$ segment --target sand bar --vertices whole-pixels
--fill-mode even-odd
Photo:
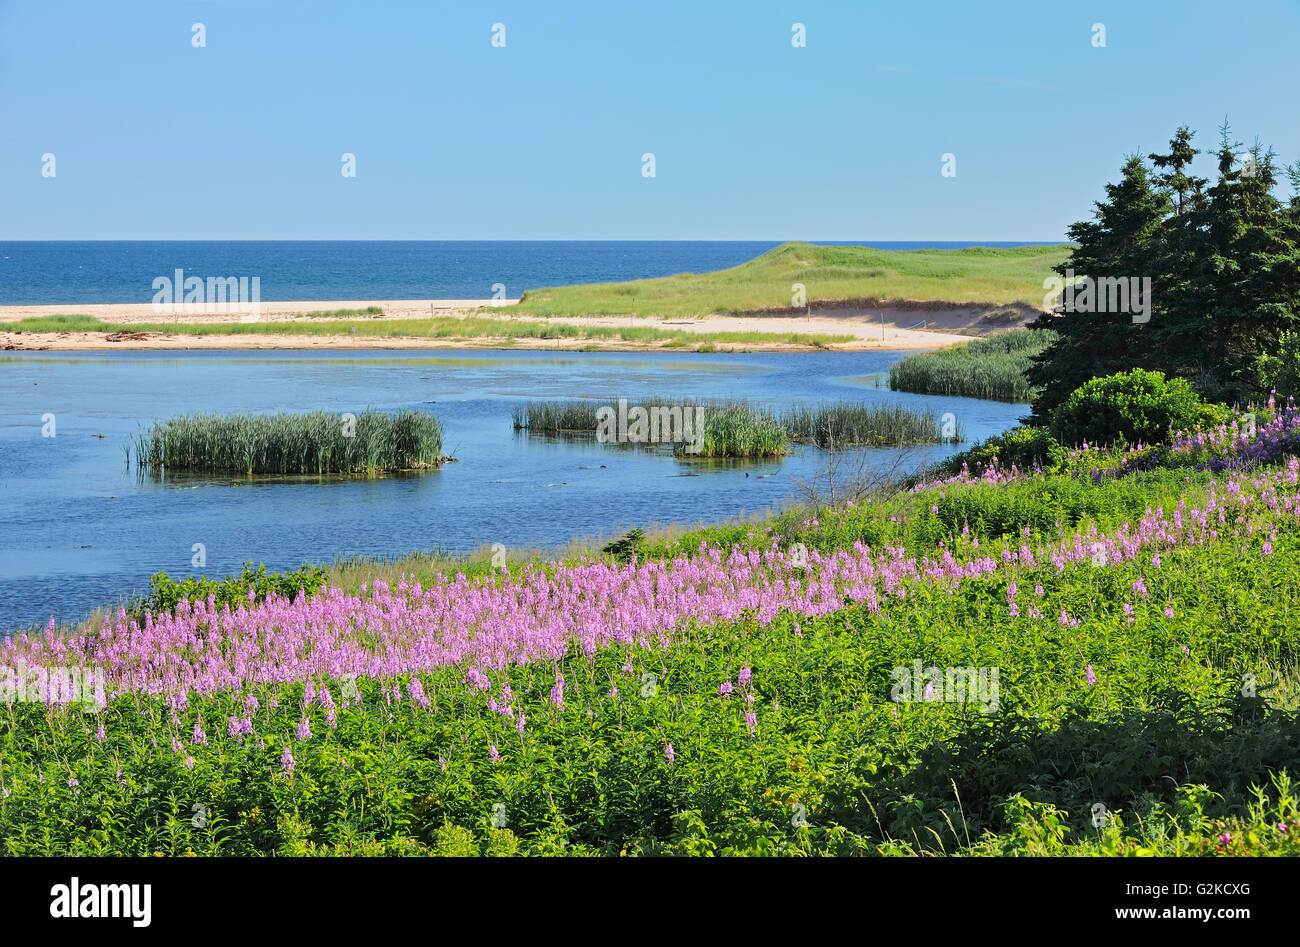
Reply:
[[[204,349],[466,349],[470,348],[643,350],[660,348],[661,344],[602,338],[508,338],[475,331],[464,338],[432,338],[351,334],[351,326],[423,318],[473,318],[503,321],[550,322],[595,327],[648,327],[691,334],[731,332],[850,336],[853,340],[829,346],[837,350],[914,350],[944,348],[1013,324],[990,319],[977,309],[828,309],[804,315],[716,315],[698,318],[648,318],[632,316],[541,317],[509,312],[516,300],[352,300],[330,301],[262,302],[256,323],[323,322],[303,315],[308,312],[380,307],[383,314],[339,318],[339,333],[317,335],[265,332],[253,334],[192,334],[159,332],[71,332],[21,333],[4,331],[3,324],[29,318],[70,313],[87,315],[122,326],[167,324],[220,324],[252,321],[247,313],[160,313],[150,303],[0,306],[0,350],[27,350]],[[719,350],[786,351],[810,348],[775,340],[717,344]]]

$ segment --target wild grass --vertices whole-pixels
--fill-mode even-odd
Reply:
[[[782,446],[778,451],[773,425],[781,427],[785,439],[812,444],[827,449],[861,446],[899,446],[962,441],[960,425],[945,435],[942,419],[934,412],[893,405],[870,405],[848,402],[792,407],[778,418],[746,402],[710,403],[700,399],[653,398],[629,400],[628,406],[704,408],[706,439],[710,430],[710,416],[716,412],[724,418],[713,427],[721,453],[702,455],[714,457],[777,456],[788,451]],[[512,410],[514,428],[540,434],[596,433],[599,409],[613,404],[598,400],[531,401]],[[756,454],[743,445],[763,445]]]
[[[691,444],[679,443],[674,445],[674,456],[690,459],[728,458],[751,459],[779,457],[789,452],[788,437],[780,420],[775,416],[742,403],[711,405],[704,412],[703,431]]]
[[[11,323],[0,322],[0,331],[41,333],[98,331],[107,332],[115,331],[119,327],[105,323],[94,317],[83,314],[55,314],[47,316],[32,317]]]
[[[693,348],[698,351],[715,351],[718,345],[785,345],[819,348],[855,341],[852,335],[785,332],[698,332],[639,326],[618,327],[545,322],[525,319],[484,317],[372,320],[349,324],[338,318],[323,318],[318,321],[293,321],[115,324],[84,315],[60,315],[25,319],[0,326],[0,331],[25,332],[106,332],[129,331],[190,336],[288,335],[293,336],[348,336],[370,338],[408,338],[490,343],[519,340],[595,340],[651,347]]]
[[[512,409],[513,428],[517,430],[527,430],[533,433],[561,434],[566,433],[595,433],[599,425],[598,413],[603,406],[617,409],[617,401],[588,399],[575,400],[530,401]],[[628,399],[628,407],[657,408],[670,408],[707,407],[707,402],[700,399],[670,399],[658,397]]]
[[[889,371],[890,387],[900,391],[990,399],[1024,403],[1030,402],[1036,393],[1025,377],[1033,356],[1043,351],[1053,340],[1055,333],[1047,330],[1016,329],[948,349],[911,355],[894,364]]]
[[[370,409],[354,416],[323,412],[269,415],[190,415],[174,417],[138,434],[136,445],[137,468],[144,470],[236,472],[248,474],[289,474],[376,473],[432,467],[441,463],[442,436],[439,421],[425,413],[409,409],[391,416]]]
[[[871,405],[849,402],[812,406],[796,406],[787,410],[782,420],[789,437],[793,440],[812,443],[819,447],[831,449],[856,446],[898,446],[962,441],[960,426],[954,423],[952,432],[945,434],[943,420],[934,412],[915,409],[900,405]]]
[[[597,412],[604,402],[579,401],[561,401],[531,402],[511,409],[514,430],[527,430],[533,433],[594,433],[598,425]]]
[[[340,318],[354,316],[360,316],[383,315],[383,309],[377,305],[358,309],[354,308],[350,309],[346,308],[331,310],[318,310],[296,314],[299,318]]]
[[[741,401],[713,402],[702,399],[674,399],[655,397],[641,399],[628,399],[629,427],[632,423],[630,413],[633,408],[697,409],[702,411],[702,432],[697,432],[693,422],[688,432],[684,415],[682,427],[669,429],[684,436],[673,444],[674,455],[689,459],[778,457],[788,452],[788,439],[780,421],[776,416]],[[533,433],[570,434],[598,434],[600,423],[598,413],[604,406],[618,410],[616,402],[595,400],[529,402],[513,410],[515,430],[525,429]]]
[[[809,302],[850,299],[905,300],[1001,305],[1019,303],[1041,306],[1043,281],[1068,254],[1066,245],[914,251],[890,251],[851,246],[826,247],[791,241],[739,266],[701,274],[686,273],[662,278],[529,290],[510,311],[541,316],[578,316],[604,314],[693,317],[721,313],[740,313],[791,308],[793,283],[803,283]]]

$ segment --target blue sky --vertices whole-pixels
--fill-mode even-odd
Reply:
[[[211,0],[207,2],[0,0],[0,239],[561,239],[1060,240],[1070,222],[1085,216],[1128,152],[1161,150],[1177,124],[1189,123],[1210,148],[1226,115],[1238,140],[1272,143],[1284,163],[1300,157],[1300,91],[1295,64],[1300,42],[1300,0],[1221,2],[819,2],[800,0],[437,3],[390,0]],[[806,48],[790,45],[795,22],[806,24]],[[345,151],[356,155],[356,178],[340,174]],[[656,177],[642,177],[641,155],[655,154]],[[956,155],[956,177],[940,175],[943,154]],[[506,26],[506,47],[491,46],[493,23]],[[56,177],[40,176],[45,153],[55,154]],[[1094,48],[1092,24],[1106,27],[1106,48]],[[207,29],[204,49],[190,43],[197,21]]]

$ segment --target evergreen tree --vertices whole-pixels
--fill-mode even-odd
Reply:
[[[1161,225],[1172,209],[1168,195],[1154,188],[1147,168],[1139,156],[1132,156],[1124,163],[1120,183],[1106,185],[1106,200],[1095,204],[1094,220],[1074,223],[1067,233],[1077,246],[1067,261],[1055,269],[1065,281],[1073,278],[1132,277],[1151,275],[1148,266]],[[1078,386],[1094,377],[1138,367],[1148,367],[1143,332],[1147,325],[1135,325],[1129,312],[1064,311],[1060,314],[1046,313],[1030,324],[1030,328],[1055,330],[1058,339],[1034,360],[1027,377],[1042,392],[1034,404],[1033,422],[1039,423]]]
[[[1300,330],[1300,161],[1284,169],[1296,193],[1285,206],[1273,193],[1279,173],[1273,152],[1256,143],[1243,163],[1225,121],[1216,153],[1218,172],[1214,186],[1190,173],[1190,162],[1198,153],[1192,146],[1192,132],[1179,127],[1166,155],[1150,156],[1162,173],[1151,176],[1140,158],[1127,159],[1120,183],[1106,186],[1106,200],[1097,204],[1093,220],[1073,224],[1068,235],[1078,246],[1058,272],[1090,277],[1151,277],[1151,321],[1134,325],[1130,314],[1082,311],[1042,315],[1030,328],[1054,328],[1060,338],[1033,361],[1028,380],[1041,390],[1030,421],[1042,424],[1075,388],[1094,377],[1141,367],[1188,379],[1203,394],[1217,400],[1242,400],[1262,393],[1258,367],[1277,355],[1285,333]]]
[[[1169,144],[1169,153],[1165,155],[1152,154],[1147,156],[1157,168],[1162,169],[1165,173],[1156,175],[1154,180],[1161,187],[1173,193],[1174,198],[1174,212],[1179,215],[1199,205],[1203,186],[1208,183],[1207,179],[1188,175],[1184,171],[1200,151],[1192,147],[1193,132],[1185,126],[1180,126]]]
[[[1259,357],[1276,353],[1282,333],[1297,327],[1300,316],[1300,220],[1271,193],[1278,182],[1274,154],[1256,142],[1244,164],[1236,157],[1240,143],[1232,142],[1225,122],[1217,154],[1219,178],[1205,193],[1205,200],[1188,214],[1187,226],[1174,236],[1178,251],[1165,259],[1176,277],[1162,286],[1161,320],[1152,324],[1155,348],[1167,371],[1188,377],[1208,396],[1229,401],[1250,397],[1257,385],[1252,371]]]

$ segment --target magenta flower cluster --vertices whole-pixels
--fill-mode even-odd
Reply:
[[[606,646],[652,649],[667,645],[682,630],[752,615],[765,626],[784,613],[799,617],[824,615],[859,602],[874,614],[888,598],[904,598],[913,583],[955,584],[983,575],[1052,563],[1059,572],[1072,562],[1113,564],[1155,554],[1163,547],[1204,543],[1234,530],[1267,532],[1283,520],[1300,521],[1296,492],[1300,459],[1285,469],[1251,478],[1234,472],[1226,483],[1212,485],[1205,505],[1147,512],[1136,525],[1125,524],[1108,536],[1095,529],[1031,549],[1027,543],[959,560],[946,548],[939,557],[908,557],[903,547],[870,548],[862,544],[825,554],[813,549],[792,553],[774,543],[760,551],[702,545],[693,555],[618,565],[590,562],[532,567],[513,577],[441,577],[427,588],[403,577],[394,588],[380,581],[354,595],[332,587],[312,597],[269,597],[265,601],[218,609],[213,601],[182,602],[173,613],[133,622],[123,610],[76,635],[21,635],[0,641],[0,666],[85,666],[100,669],[114,693],[171,694],[208,693],[255,684],[301,682],[354,675],[385,679],[446,666],[463,666],[470,685],[490,689],[486,672],[516,663],[557,661],[576,649],[587,656]],[[235,739],[247,734],[258,703],[250,695],[244,717],[230,719],[225,731]],[[555,711],[564,711],[565,679],[558,672],[550,696]],[[492,699],[503,716],[514,717],[511,695],[506,690]],[[430,703],[417,680],[410,682],[407,696],[422,707]],[[332,712],[333,696],[313,689],[309,696]],[[305,717],[296,735],[300,741],[311,737]],[[1008,587],[1008,606],[1016,608],[1019,589]],[[196,726],[191,742],[201,745],[208,737]],[[750,671],[746,667],[737,682],[749,691]],[[1078,621],[1062,611],[1059,624],[1073,627]],[[1145,598],[1145,584],[1134,584],[1133,593]]]

